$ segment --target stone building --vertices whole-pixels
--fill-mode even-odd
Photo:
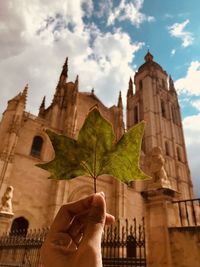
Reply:
[[[14,216],[7,227],[25,227],[36,228],[45,226],[50,224],[57,211],[62,204],[85,196],[93,192],[93,185],[91,180],[86,177],[80,177],[67,181],[48,180],[49,173],[35,166],[36,164],[50,161],[54,156],[54,151],[48,137],[45,133],[45,129],[47,129],[76,138],[88,112],[93,106],[97,105],[103,116],[112,123],[117,139],[121,137],[125,131],[122,100],[120,92],[117,105],[108,108],[98,99],[93,90],[89,93],[79,91],[79,80],[78,75],[74,82],[68,81],[68,63],[66,59],[59,79],[52,102],[49,107],[45,107],[45,97],[40,107],[37,117],[25,111],[28,87],[8,102],[8,106],[4,112],[0,125],[0,196],[1,198],[9,185],[14,187],[14,195],[12,201]],[[144,215],[144,199],[141,193],[146,190],[154,188],[171,188],[178,193],[176,199],[193,199],[193,191],[191,177],[187,159],[180,109],[176,91],[172,80],[157,62],[153,61],[153,56],[148,52],[145,57],[145,61],[135,74],[134,81],[130,78],[127,95],[126,125],[128,129],[143,119],[147,122],[142,145],[141,164],[142,168],[154,178],[149,182],[133,182],[128,185],[120,183],[111,176],[103,176],[98,179],[97,190],[105,192],[109,212],[117,217],[140,217]]]

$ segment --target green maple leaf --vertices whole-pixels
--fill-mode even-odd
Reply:
[[[55,157],[50,163],[43,164],[36,165],[50,172],[51,176],[48,178],[57,179],[71,179],[80,176],[91,176],[94,180],[95,193],[96,191],[96,180],[98,176],[105,174],[111,175],[122,181],[127,183],[133,180],[142,180],[150,178],[142,172],[139,168],[140,147],[144,130],[144,122],[140,123],[126,132],[117,144],[115,141],[112,125],[107,120],[102,117],[98,109],[94,108],[88,115],[79,133],[77,141],[64,135],[59,135],[48,130],[47,133],[53,145],[55,152]]]
[[[139,168],[139,164],[141,145],[143,134],[144,132],[145,122],[143,121],[138,124],[130,129],[127,133],[125,133],[115,146],[114,150],[107,155],[105,162],[104,173],[109,174],[113,176],[123,182],[128,183],[134,180],[144,180],[150,178]]]

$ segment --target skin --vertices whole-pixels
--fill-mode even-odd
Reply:
[[[52,225],[41,250],[41,255],[43,263],[45,267],[102,267],[101,246],[101,241],[103,230],[105,224],[112,224],[115,218],[111,215],[106,213],[106,206],[104,193],[100,192],[78,201],[67,204],[61,207]]]

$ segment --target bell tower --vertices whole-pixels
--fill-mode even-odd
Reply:
[[[155,62],[152,54],[148,51],[145,57],[145,63],[140,66],[134,77],[135,91],[133,89],[132,78],[129,82],[129,88],[127,94],[127,129],[143,120],[147,121],[144,135],[142,147],[143,152],[147,155],[155,147],[160,147],[165,159],[165,168],[173,189],[181,193],[179,198],[182,199],[193,198],[193,191],[191,177],[187,157],[183,131],[181,115],[178,99],[172,78],[166,73],[159,64]]]

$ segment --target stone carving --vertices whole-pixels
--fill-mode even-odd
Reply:
[[[162,154],[162,151],[160,147],[154,147],[150,153],[147,160],[147,164],[151,177],[152,175],[153,181],[152,179],[153,184],[158,186],[163,187],[171,188],[171,185],[165,169],[164,166],[165,160]]]
[[[13,213],[12,208],[12,201],[14,188],[12,186],[8,186],[1,200],[0,212],[7,213],[11,213],[11,214]]]

